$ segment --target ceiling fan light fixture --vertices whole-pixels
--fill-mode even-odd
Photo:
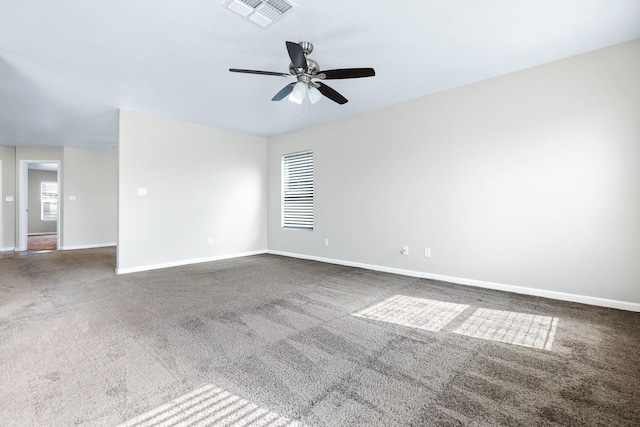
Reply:
[[[288,100],[297,104],[302,104],[303,99],[297,98],[296,99],[293,95],[289,95]]]
[[[315,87],[311,86],[308,91],[309,99],[312,104],[315,104],[321,100],[323,96],[321,92]]]
[[[302,82],[297,82],[294,86],[292,91],[288,99],[296,103],[301,104],[304,99],[308,94],[308,88],[306,83]]]

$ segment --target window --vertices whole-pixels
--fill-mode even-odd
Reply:
[[[306,151],[288,154],[282,156],[282,215],[281,223],[283,228],[313,230],[313,202],[314,196],[313,173],[313,151]]]
[[[41,221],[56,221],[58,218],[58,186],[57,182],[41,182]]]

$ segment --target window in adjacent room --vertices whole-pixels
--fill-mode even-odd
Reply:
[[[41,182],[41,220],[46,221],[56,221],[58,218],[58,186],[57,182]]]
[[[310,150],[288,154],[283,155],[281,160],[282,168],[282,210],[281,224],[283,228],[313,230],[314,226],[314,211],[313,152]]]

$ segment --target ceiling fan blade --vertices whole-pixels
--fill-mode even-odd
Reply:
[[[297,43],[287,41],[286,46],[294,68],[299,69],[303,69],[306,73],[307,69],[307,63],[305,55],[303,50],[301,46]]]
[[[348,68],[346,69],[338,69],[321,71],[320,73],[325,74],[324,79],[347,79],[369,77],[375,76],[375,70],[372,68]]]
[[[278,72],[265,71],[240,69],[230,68],[229,70],[230,72],[241,73],[253,74],[266,75],[274,76],[291,77],[291,74]]]
[[[293,88],[296,83],[297,82],[292,82],[279,91],[272,99],[272,101],[280,101],[289,95],[293,90]]]
[[[318,82],[318,90],[326,97],[341,105],[343,105],[349,101],[343,96],[332,88],[322,83]]]

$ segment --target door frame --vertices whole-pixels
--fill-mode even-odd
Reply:
[[[17,224],[17,230],[18,238],[16,244],[16,251],[26,251],[28,244],[28,167],[30,163],[56,163],[58,191],[58,218],[56,222],[56,249],[59,251],[61,239],[62,203],[61,173],[60,168],[61,160],[51,160],[39,159],[37,160],[19,160],[18,184],[19,194],[18,201]]]

